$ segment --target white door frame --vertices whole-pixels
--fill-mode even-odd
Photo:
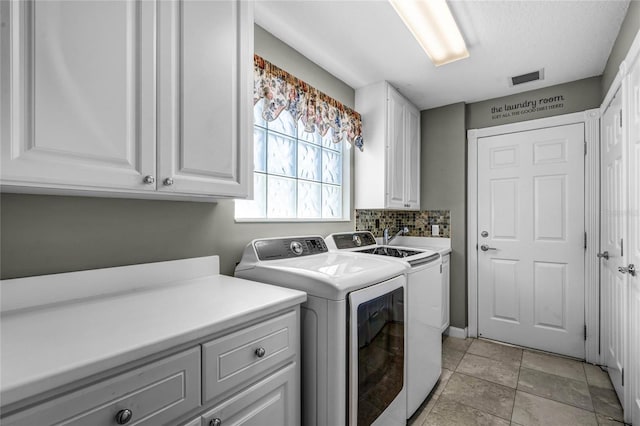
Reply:
[[[468,277],[468,333],[470,337],[478,337],[478,255],[477,251],[478,235],[477,210],[478,168],[478,155],[477,142],[479,138],[579,123],[584,123],[586,151],[585,162],[585,228],[587,243],[585,254],[585,317],[586,331],[585,354],[587,362],[600,363],[599,348],[600,321],[599,314],[599,264],[596,255],[600,246],[599,224],[600,192],[599,174],[600,150],[600,109],[592,109],[587,111],[479,129],[471,129],[467,131],[468,146],[467,233]]]

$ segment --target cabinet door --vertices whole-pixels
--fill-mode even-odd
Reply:
[[[385,203],[387,208],[396,208],[401,209],[405,208],[404,204],[404,178],[405,172],[404,167],[405,155],[405,130],[404,107],[405,101],[396,91],[389,87],[387,104],[388,112],[387,118],[388,122],[387,134],[386,186]]]
[[[404,206],[409,209],[416,210],[420,210],[420,113],[410,105],[405,105],[405,111],[406,141],[405,139],[406,165],[404,169],[405,173],[405,191]]]
[[[147,1],[29,1],[4,2],[0,4],[2,20],[1,33],[0,117],[2,165],[1,181],[2,185],[94,190],[114,189],[129,190],[155,190],[155,185],[143,183],[143,176],[155,174],[155,105],[154,52],[155,3]]]
[[[442,257],[443,264],[442,265],[443,269],[442,278],[442,322],[441,331],[443,332],[449,327],[450,323],[450,255],[446,255]]]
[[[206,426],[213,425],[253,426],[276,425],[284,426],[289,425],[300,425],[300,399],[299,376],[297,372],[297,364],[293,363],[263,380],[252,385],[243,391],[225,400],[215,408],[203,415],[202,424]]]
[[[218,1],[172,0],[160,2],[159,39],[159,136],[158,190],[162,191],[247,198],[251,188],[253,159],[252,118],[253,2],[225,0]]]

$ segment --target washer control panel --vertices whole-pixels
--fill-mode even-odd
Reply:
[[[270,260],[292,258],[328,252],[325,242],[321,237],[299,237],[276,239],[268,239],[255,241],[254,246],[259,259],[262,260]]]

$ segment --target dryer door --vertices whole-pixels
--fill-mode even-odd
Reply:
[[[375,424],[394,425],[406,425],[406,397],[404,388],[406,319],[405,292],[405,276],[400,276],[349,294],[349,424],[363,426]]]

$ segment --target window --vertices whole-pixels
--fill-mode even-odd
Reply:
[[[360,117],[356,113],[260,58],[256,57],[254,96],[254,200],[236,200],[235,211],[236,220],[340,220],[349,218],[350,142],[362,147]]]

